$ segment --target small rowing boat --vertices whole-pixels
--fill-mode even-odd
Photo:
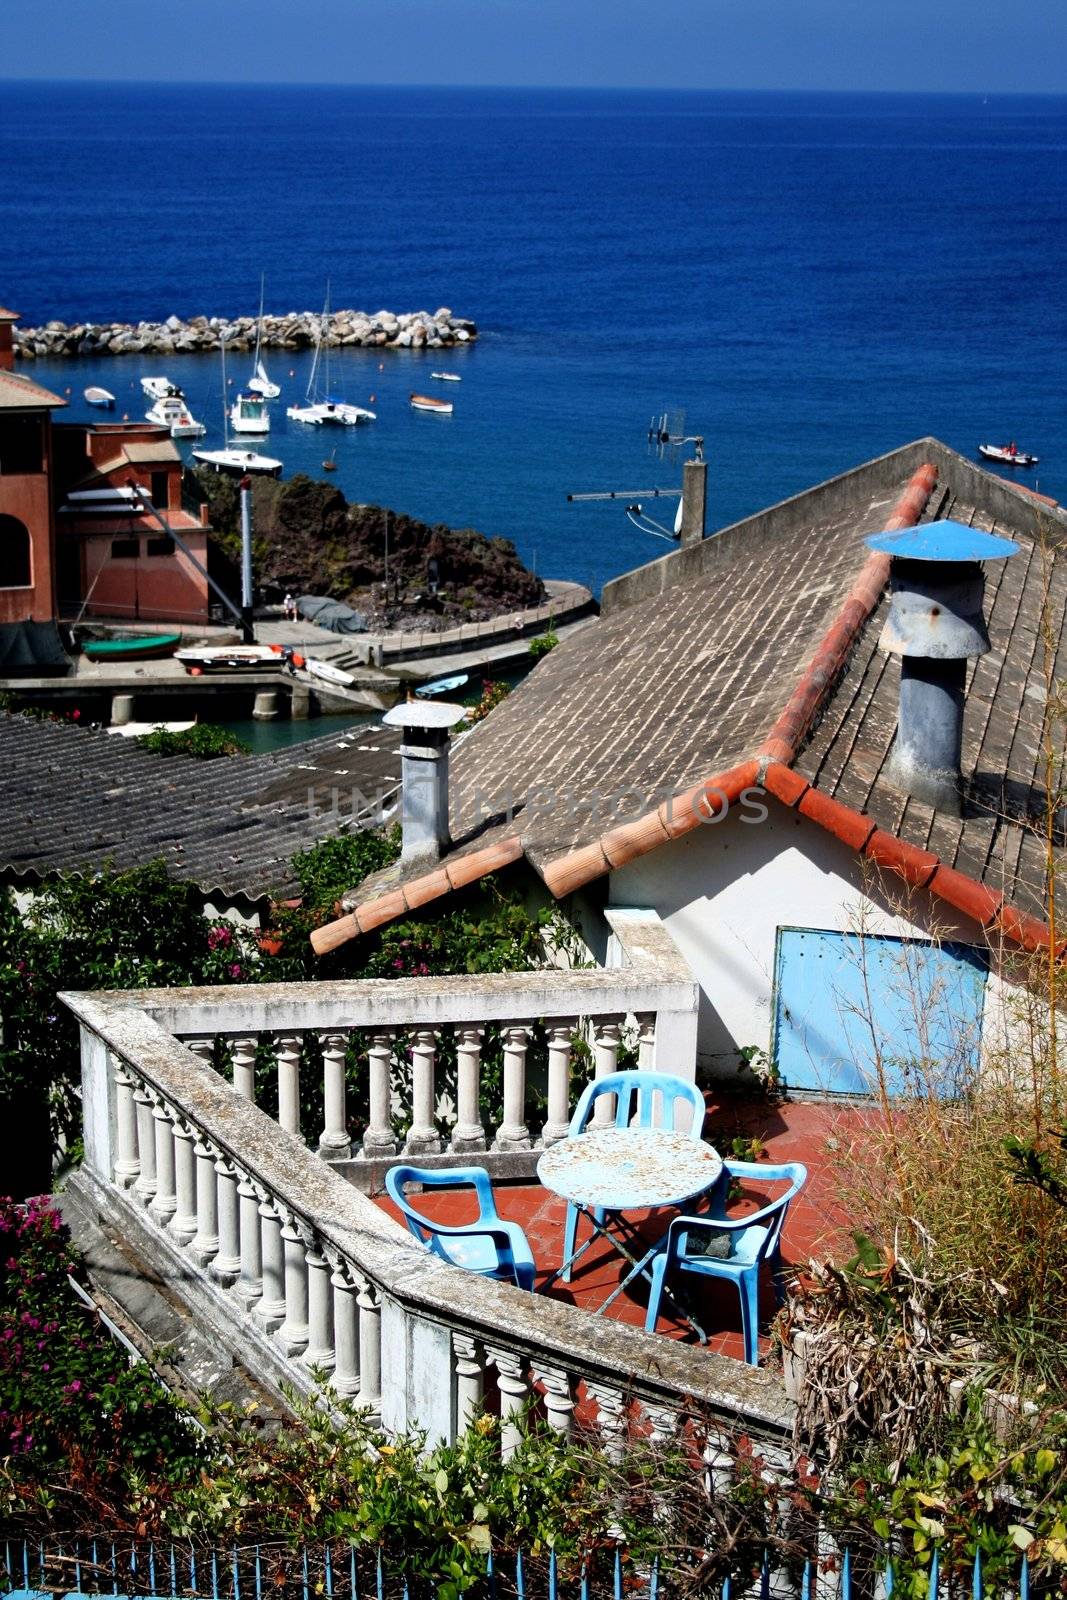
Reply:
[[[432,372],[430,377],[436,380],[454,382],[462,382],[461,375],[448,372]]]
[[[116,661],[165,657],[173,655],[181,639],[180,633],[154,633],[102,639],[90,639],[83,641],[81,647],[85,656],[94,661]]]
[[[982,444],[978,445],[978,453],[985,459],[1009,466],[1028,467],[1038,464],[1039,458],[1035,455],[1019,450],[1013,443],[1004,447]]]
[[[113,408],[115,404],[115,396],[104,388],[97,386],[89,386],[84,391],[84,398],[88,404],[108,409]]]
[[[451,415],[453,411],[453,404],[435,397],[431,397],[412,393],[409,397],[410,406],[414,409],[445,415]]]
[[[449,693],[458,689],[468,682],[469,674],[463,673],[432,681],[417,687],[415,691],[417,696],[427,698]]]

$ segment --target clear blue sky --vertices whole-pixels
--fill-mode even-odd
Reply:
[[[925,90],[984,92],[1067,92],[1067,4],[1062,0],[733,0],[177,0],[3,0],[0,76],[408,84],[689,87],[738,89]]]

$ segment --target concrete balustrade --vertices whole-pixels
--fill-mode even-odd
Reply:
[[[435,1165],[482,1163],[506,1177],[536,1160],[537,1146],[565,1135],[575,1037],[591,1038],[596,1073],[614,1070],[624,1032],[636,1040],[639,1058],[665,1068],[658,1049],[665,1030],[677,1046],[695,1009],[694,985],[675,963],[616,970],[65,996],[81,1025],[86,1159],[71,1187],[187,1305],[200,1330],[209,1330],[270,1388],[312,1394],[318,1376],[388,1430],[419,1428],[432,1441],[453,1438],[477,1412],[489,1387],[499,1396],[504,1452],[518,1448],[522,1417],[532,1400],[554,1430],[569,1432],[578,1405],[598,1417],[605,1448],[620,1458],[633,1427],[665,1437],[694,1403],[771,1443],[786,1441],[789,1405],[772,1375],[453,1268],[430,1255],[362,1192],[399,1151],[395,1126],[408,1127],[406,1152]],[[505,1065],[500,1127],[485,1129],[477,1105],[486,1028],[499,1029]],[[341,1147],[352,1061],[363,1074],[370,1119],[361,1149],[346,1158]],[[531,1036],[540,1022],[547,1040],[547,1113],[537,1125],[526,1077]],[[278,1067],[278,1118],[255,1103],[254,1061],[268,1049]],[[311,1128],[299,1100],[322,1065],[322,1127]],[[442,1064],[447,1053],[455,1075],[451,1138],[442,1140]]]

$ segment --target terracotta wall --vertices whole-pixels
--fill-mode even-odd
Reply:
[[[52,510],[49,480],[50,428],[45,424],[45,470],[37,473],[0,474],[0,515],[12,516],[26,525],[30,535],[31,565],[31,584],[29,588],[0,589],[0,623],[30,620],[47,621],[55,616],[52,519]]]
[[[171,621],[183,625],[201,624],[208,620],[208,587],[205,579],[179,549],[169,556],[145,556],[146,540],[159,534],[154,527],[140,533],[142,554],[136,559],[111,556],[112,540],[132,537],[127,531],[81,536],[85,593],[92,593],[84,614],[118,620]],[[181,528],[181,535],[199,561],[207,565],[207,536],[204,530]]]

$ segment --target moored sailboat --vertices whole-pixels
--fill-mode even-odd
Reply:
[[[317,336],[314,356],[304,403],[287,407],[287,418],[311,425],[335,424],[349,426],[376,419],[376,414],[368,409],[351,404],[332,396],[329,386],[329,359],[326,337],[329,315],[329,285],[327,284],[326,298]],[[318,383],[320,360],[323,373],[322,385]]]
[[[261,273],[261,290],[256,339],[253,358],[253,369],[246,386],[248,390],[267,399],[279,398],[281,392],[280,386],[271,381],[267,373],[261,352],[264,309],[265,276]]]

